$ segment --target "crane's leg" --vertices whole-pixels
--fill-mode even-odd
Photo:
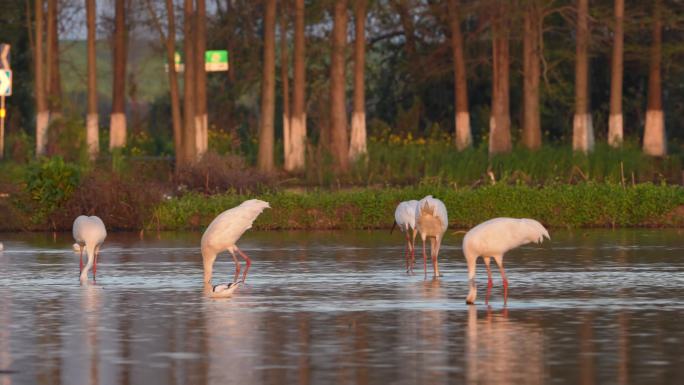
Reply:
[[[230,251],[230,252],[235,263],[235,272],[233,282],[236,282],[239,276],[240,270],[240,264],[238,259],[234,251]]]
[[[427,258],[425,240],[426,240],[424,236],[421,236],[422,240],[423,262],[424,260],[424,276],[426,279],[427,273]]]
[[[434,241],[432,244],[432,249],[431,249],[433,256],[433,262],[434,276],[437,277],[441,277],[441,272],[440,274],[439,267],[438,258],[441,245],[441,240],[439,237],[435,237]]]
[[[84,247],[79,244],[80,254],[80,264],[79,273],[81,273],[83,269],[83,251]]]
[[[504,303],[505,305],[507,301],[508,291],[508,283],[503,265],[503,255],[497,255],[495,256],[494,257],[495,261],[497,264],[502,278],[504,289]]]
[[[97,263],[99,252],[99,246],[96,246],[95,248],[94,255],[93,274],[93,280],[94,282],[96,277]]]
[[[406,235],[406,242],[407,242],[405,251],[406,267],[406,273],[409,274],[411,273],[411,269],[410,250],[410,237],[407,230]]]
[[[243,283],[246,281],[246,277],[251,264],[251,259],[245,254],[236,246],[235,248],[242,258],[245,259],[246,264],[245,271],[244,271],[242,279]]]
[[[475,280],[477,255],[471,254],[466,251],[464,253],[467,264],[469,285],[469,292],[465,302],[468,304],[474,304],[477,296],[477,289]]]
[[[483,259],[486,269],[488,277],[488,283],[485,301],[485,304],[488,304],[488,302],[491,292],[493,285],[492,273],[490,267],[491,257],[483,257]]]
[[[417,234],[417,230],[415,228],[413,229],[412,230],[411,249],[411,255],[412,271],[415,265],[415,239]]]

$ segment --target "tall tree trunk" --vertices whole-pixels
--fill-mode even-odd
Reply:
[[[622,91],[623,75],[623,53],[624,39],[623,35],[624,5],[624,0],[615,0],[614,5],[615,22],[613,46],[612,57],[611,82],[610,107],[608,141],[609,145],[613,147],[618,147],[622,145],[623,139]]]
[[[192,163],[196,162],[197,158],[196,146],[197,136],[197,128],[195,124],[196,90],[196,84],[195,65],[197,61],[195,55],[195,42],[194,35],[195,13],[193,5],[193,0],[184,0],[184,39],[183,43],[184,49],[184,86],[183,107],[184,121],[183,144],[184,157],[185,161]]]
[[[280,14],[280,50],[281,74],[283,106],[283,135],[284,157],[284,170],[292,170],[292,148],[291,144],[292,136],[290,123],[291,123],[289,84],[289,65],[287,41],[287,19],[289,15],[288,7],[286,2],[283,2]]]
[[[113,60],[112,111],[110,119],[110,141],[109,146],[110,150],[126,146],[126,140],[127,126],[125,108],[125,93],[127,50],[127,34],[125,18],[125,6],[126,0],[116,0],[115,5],[115,20],[114,41]]]
[[[57,0],[48,0],[47,15],[47,69],[47,80],[48,108],[50,112],[50,119],[58,119],[61,115],[61,81],[59,63],[59,50],[58,13],[59,13]]]
[[[592,120],[589,103],[588,76],[589,69],[588,54],[589,33],[588,22],[588,0],[578,0],[577,8],[576,55],[575,98],[575,103],[576,109],[573,121],[573,149],[577,151],[587,152],[592,150],[594,145],[594,137]]]
[[[173,0],[165,0],[167,15],[167,34],[165,42],[167,61],[169,69],[168,74],[170,92],[172,116],[173,135],[174,143],[175,161],[177,167],[184,164],[184,157],[182,137],[182,117],[180,103],[180,94],[178,80],[178,76],[175,67],[176,31],[175,22],[175,14]]]
[[[98,105],[97,82],[96,55],[96,0],[86,0],[87,28],[87,76],[88,94],[86,124],[86,140],[89,157],[92,161],[98,156],[99,150]]]
[[[492,56],[493,68],[492,114],[490,121],[489,154],[510,152],[511,148],[510,120],[509,91],[509,27],[507,17],[508,8],[507,3],[499,6],[492,27],[492,40],[493,54]]]
[[[196,100],[197,102],[195,111],[196,143],[197,158],[201,158],[206,153],[208,146],[208,123],[207,108],[206,85],[205,55],[206,47],[206,5],[205,0],[196,0],[197,9],[196,12],[196,32],[195,36],[196,48]]]
[[[48,128],[49,114],[46,97],[46,86],[45,77],[43,44],[44,34],[44,5],[43,0],[35,0],[35,34],[34,67],[35,71],[34,88],[36,103],[36,156],[40,156],[45,154],[48,136]]]
[[[305,29],[304,0],[295,0],[295,21],[293,63],[293,91],[292,118],[290,126],[290,157],[291,161],[289,165],[291,168],[286,168],[287,171],[300,171],[304,168],[305,164],[306,127],[305,98],[305,38],[304,33]]]
[[[355,33],[354,56],[354,93],[351,134],[351,139],[349,152],[350,160],[355,161],[361,156],[367,154],[367,138],[365,108],[365,43],[365,28],[367,0],[357,0],[354,7],[355,17]]]
[[[258,169],[263,172],[270,173],[274,171],[274,125],[275,103],[275,24],[276,0],[265,0],[264,37],[263,67],[261,109],[259,138]]]
[[[449,20],[451,35],[451,42],[454,72],[455,119],[455,134],[456,146],[459,151],[468,148],[472,146],[472,137],[470,123],[470,117],[468,107],[468,100],[466,70],[464,55],[464,45],[460,25],[459,0],[449,0],[448,6]]]
[[[348,19],[347,10],[347,0],[336,0],[334,7],[334,15],[332,35],[331,69],[330,76],[330,109],[331,129],[330,133],[331,145],[331,151],[334,161],[335,166],[338,172],[347,172],[349,163],[348,160],[348,144],[347,125],[345,91],[345,50],[347,34],[347,23]]]
[[[667,150],[662,102],[661,75],[662,47],[662,0],[655,0],[654,5],[653,25],[650,62],[649,81],[648,102],[643,143],[643,149],[646,154],[653,156],[666,156]]]
[[[540,70],[540,59],[541,51],[540,42],[542,38],[542,33],[541,18],[539,6],[535,0],[531,0],[528,4],[524,17],[524,46],[523,50],[524,56],[524,94],[523,143],[526,148],[533,150],[540,148],[542,143],[541,134],[539,96]]]

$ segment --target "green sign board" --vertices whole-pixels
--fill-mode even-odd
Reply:
[[[228,71],[229,67],[229,55],[227,50],[206,50],[205,53],[205,69],[207,72],[211,72]],[[178,72],[182,72],[184,69],[182,58],[180,53],[176,51],[174,58],[176,70]]]

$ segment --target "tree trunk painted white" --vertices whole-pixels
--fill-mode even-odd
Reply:
[[[290,151],[291,169],[286,170],[288,171],[302,170],[305,164],[306,142],[306,114],[302,114],[299,116],[292,116],[289,127],[290,133]]]
[[[470,121],[470,116],[469,112],[456,112],[455,116],[456,134],[456,146],[459,151],[463,150],[472,146],[472,141]]]
[[[195,136],[196,154],[198,161],[207,152],[208,148],[208,116],[206,113],[202,115],[195,115]]]
[[[99,126],[98,128],[99,117],[97,113],[93,114],[88,114],[86,118],[86,140],[89,157],[91,160],[96,158],[99,152]]]
[[[594,144],[594,137],[592,121],[590,110],[589,95],[589,62],[588,57],[589,41],[588,10],[588,0],[579,0],[577,8],[576,49],[575,96],[575,112],[573,120],[573,150],[585,152],[592,151]]]
[[[654,5],[653,26],[651,48],[649,76],[649,82],[648,101],[643,142],[643,152],[652,156],[665,156],[667,152],[664,118],[662,103],[661,65],[662,63],[662,25],[661,14],[663,5],[661,0],[655,0]]]
[[[623,140],[623,116],[622,112],[617,114],[610,114],[609,119],[608,144],[613,147],[621,147]]]
[[[291,142],[292,138],[291,125],[291,120],[289,114],[283,114],[282,118],[283,130],[283,137],[284,165],[284,169],[288,171],[292,169],[292,158],[291,160],[292,153],[292,149]]]
[[[573,120],[573,149],[577,151],[588,152],[593,150],[594,146],[594,137],[592,117],[591,114],[579,114],[575,113]]]
[[[349,157],[352,162],[356,160],[367,153],[367,136],[366,125],[365,102],[365,44],[366,0],[357,0],[354,7],[355,25],[354,64],[354,83],[353,106],[350,140]]]
[[[614,11],[615,21],[613,45],[611,69],[611,84],[610,107],[608,139],[608,144],[613,147],[621,147],[623,140],[622,94],[623,70],[623,56],[624,34],[623,30],[624,10],[624,0],[614,0]]]
[[[366,119],[365,112],[358,112],[354,111],[352,115],[352,123],[350,149],[350,160],[357,160],[361,156],[367,154],[367,142]]]
[[[49,110],[38,111],[36,118],[36,156],[45,155],[48,137]]]
[[[126,117],[125,113],[112,113],[110,120],[110,142],[109,146],[110,150],[117,148],[124,147],[126,144],[126,132],[127,126]]]
[[[656,156],[665,156],[667,153],[667,146],[665,134],[664,115],[662,110],[647,110],[646,115],[644,140],[643,145],[643,150],[647,155]]]
[[[305,148],[306,142],[305,85],[306,81],[305,66],[305,7],[304,0],[295,0],[295,18],[294,39],[293,62],[293,82],[292,99],[291,120],[289,128],[290,132],[290,162],[291,169],[286,168],[286,171],[300,171],[304,169],[305,165]]]

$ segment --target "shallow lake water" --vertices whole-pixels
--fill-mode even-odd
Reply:
[[[551,384],[684,384],[684,230],[552,230],[552,240],[540,246],[529,245],[508,253],[504,259],[510,286],[508,305],[504,306],[498,272],[489,306],[484,305],[487,278],[481,260],[478,266],[478,305],[467,306],[464,300],[467,293],[466,268],[460,246],[462,234],[447,234],[440,256],[441,279],[423,278],[421,261],[413,277],[404,272],[404,247],[401,235],[385,231],[359,232],[247,232],[239,245],[254,260],[246,283],[229,299],[211,299],[203,296],[199,233],[126,234],[110,234],[101,250],[97,283],[81,286],[78,281],[78,255],[71,250],[72,239],[66,234],[0,234],[6,250],[0,253],[0,385],[17,384],[452,384]],[[235,267],[228,253],[218,257],[214,272],[214,283],[231,281]]]

